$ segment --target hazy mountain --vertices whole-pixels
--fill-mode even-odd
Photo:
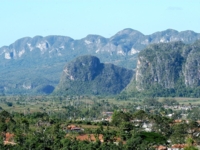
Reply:
[[[185,31],[179,32],[171,29],[149,35],[145,35],[133,29],[124,29],[108,39],[98,35],[89,35],[79,40],[75,40],[69,37],[63,36],[50,36],[44,37],[40,36],[36,36],[32,38],[28,37],[20,39],[8,46],[4,46],[0,48],[0,91],[10,94],[19,93],[23,94],[26,93],[51,93],[54,87],[58,84],[64,65],[78,56],[91,54],[101,59],[102,62],[112,63],[126,68],[135,69],[137,60],[137,55],[142,49],[146,48],[149,44],[156,43],[166,43],[174,41],[181,41],[185,43],[191,43],[200,38],[200,34],[190,31]]]

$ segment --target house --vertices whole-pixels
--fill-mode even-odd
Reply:
[[[106,121],[111,122],[112,120],[112,116],[109,116],[103,120]]]
[[[166,115],[167,117],[172,118],[172,116],[175,114],[174,113]]]
[[[85,130],[79,127],[74,127],[73,129],[72,127],[70,131],[73,132],[81,132]]]
[[[142,126],[143,129],[147,132],[151,132],[152,130],[152,128],[153,124],[151,123],[146,123],[144,122]]]
[[[188,145],[186,144],[175,144],[170,147],[168,147],[160,145],[155,147],[156,150],[184,150],[184,148]]]
[[[5,132],[4,139],[4,145],[9,145],[7,144],[16,145],[15,141],[14,143],[14,134],[7,132],[6,134]]]
[[[135,119],[136,120],[132,120],[129,122],[132,122],[135,126],[143,128],[146,132],[151,132],[152,130],[153,124],[152,123],[148,121]]]
[[[72,125],[68,125],[67,128],[67,129],[72,130],[70,129],[74,128],[78,126],[71,124]]]
[[[172,121],[176,124],[181,123],[183,121],[180,119],[178,120],[177,120]]]
[[[103,116],[112,116],[113,112],[103,112]]]
[[[160,146],[156,146],[155,149],[158,150],[165,150],[169,149],[165,146],[159,145]]]
[[[173,144],[171,148],[168,148],[168,150],[182,150],[188,145],[186,144],[174,144],[174,146]]]
[[[71,132],[77,132],[75,133],[82,132],[84,131],[84,129],[79,127],[75,125],[68,125],[66,129],[67,134],[68,133]]]

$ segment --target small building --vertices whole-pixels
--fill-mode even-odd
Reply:
[[[83,132],[84,130],[84,129],[79,127],[75,125],[68,125],[66,129],[67,134],[68,133],[73,132],[79,133],[77,132]]]
[[[173,144],[171,148],[168,148],[168,150],[182,150],[188,145],[184,144],[174,144],[174,146]]]
[[[157,146],[154,148],[157,150],[167,150],[169,149],[165,146],[161,145]]]
[[[6,134],[5,132],[4,139],[4,145],[10,145],[8,144],[12,145],[16,145],[16,143],[14,141],[14,134],[7,132]]]

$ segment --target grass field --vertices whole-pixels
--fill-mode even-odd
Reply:
[[[73,106],[77,103],[81,103],[81,105],[83,105],[87,107],[90,105],[91,106],[93,105],[95,101],[99,103],[108,103],[120,106],[128,106],[132,104],[141,104],[142,100],[143,99],[137,98],[132,98],[128,100],[117,100],[114,98],[110,98],[86,97],[79,98],[75,97],[71,99],[67,98],[62,98],[62,100],[59,99],[59,97],[48,96],[44,97],[45,96],[27,97],[11,96],[8,96],[4,97],[0,97],[0,107],[9,112],[14,112],[12,111],[24,113],[41,112],[53,112],[64,111],[63,106],[67,106],[69,105]],[[167,98],[168,99],[174,99],[178,101],[180,105],[181,104],[190,105],[188,104],[196,105],[200,104],[200,98],[193,98],[179,97],[175,97],[173,98]],[[161,102],[166,98],[165,98],[161,97],[157,99]],[[12,106],[7,105],[6,101],[7,102],[11,102]]]
[[[195,105],[200,104],[200,98],[192,98],[188,97],[190,98],[184,97],[176,97],[172,98],[167,98],[169,99],[174,99],[180,103],[178,104],[187,104],[185,105],[190,104]],[[165,98],[161,97],[160,96],[159,101],[164,101],[162,100],[167,99]]]

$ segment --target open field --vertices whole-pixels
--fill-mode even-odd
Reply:
[[[109,111],[110,107],[115,105],[119,107],[120,108],[131,108],[134,104],[142,105],[142,103],[143,99],[139,98],[133,98],[126,100],[116,100],[116,98],[112,97],[97,97],[93,96],[89,97],[90,96],[75,97],[77,96],[71,97],[66,97],[44,96],[35,96],[30,97],[26,96],[1,96],[0,99],[0,107],[5,110],[12,113],[13,112],[18,112],[26,114],[28,113],[37,112],[41,112],[52,113],[61,112],[65,111],[65,107],[70,106],[72,106],[76,108],[85,109],[89,109],[89,110],[95,105],[101,105],[102,109],[102,111]],[[180,103],[178,104],[191,105],[189,104],[196,105],[200,104],[200,98],[189,98],[183,97],[165,98],[161,97],[157,99],[161,102],[165,99],[174,99]]]
[[[35,112],[42,112],[47,111],[45,112],[54,111],[61,111],[64,104],[59,102],[59,101],[51,99],[50,97],[21,97],[9,96],[11,97],[6,97],[6,100],[1,100],[3,99],[1,96],[0,106],[5,110],[9,112],[15,111],[16,112],[30,113]],[[7,104],[9,103],[7,102],[11,103],[11,106]]]
[[[195,105],[200,104],[200,98],[196,98],[184,97],[178,97],[170,98],[170,97],[166,99],[175,99],[179,104],[183,104],[188,105],[186,104],[190,105],[189,104]],[[159,100],[160,101],[162,101],[167,98],[160,97]]]
[[[107,103],[116,105],[120,106],[126,106],[130,104],[137,103],[139,102],[136,99],[124,101],[117,100],[114,98],[101,98],[93,97],[75,98],[77,97],[71,98],[67,98],[61,97],[63,98],[50,96],[42,97],[37,96],[35,97],[27,97],[11,96],[7,96],[5,97],[0,97],[0,107],[9,112],[15,111],[16,112],[21,112],[25,113],[30,112],[28,113],[35,112],[42,112],[47,111],[45,112],[54,111],[62,111],[64,106],[77,106],[81,104],[82,106],[89,107],[95,103],[93,102],[102,103]],[[11,103],[11,106],[8,105],[8,102]]]
[[[140,99],[134,98],[127,100],[116,100],[115,98],[106,99],[110,102],[109,103],[120,105],[129,105],[131,102],[131,104],[134,103],[139,103],[142,101]]]

